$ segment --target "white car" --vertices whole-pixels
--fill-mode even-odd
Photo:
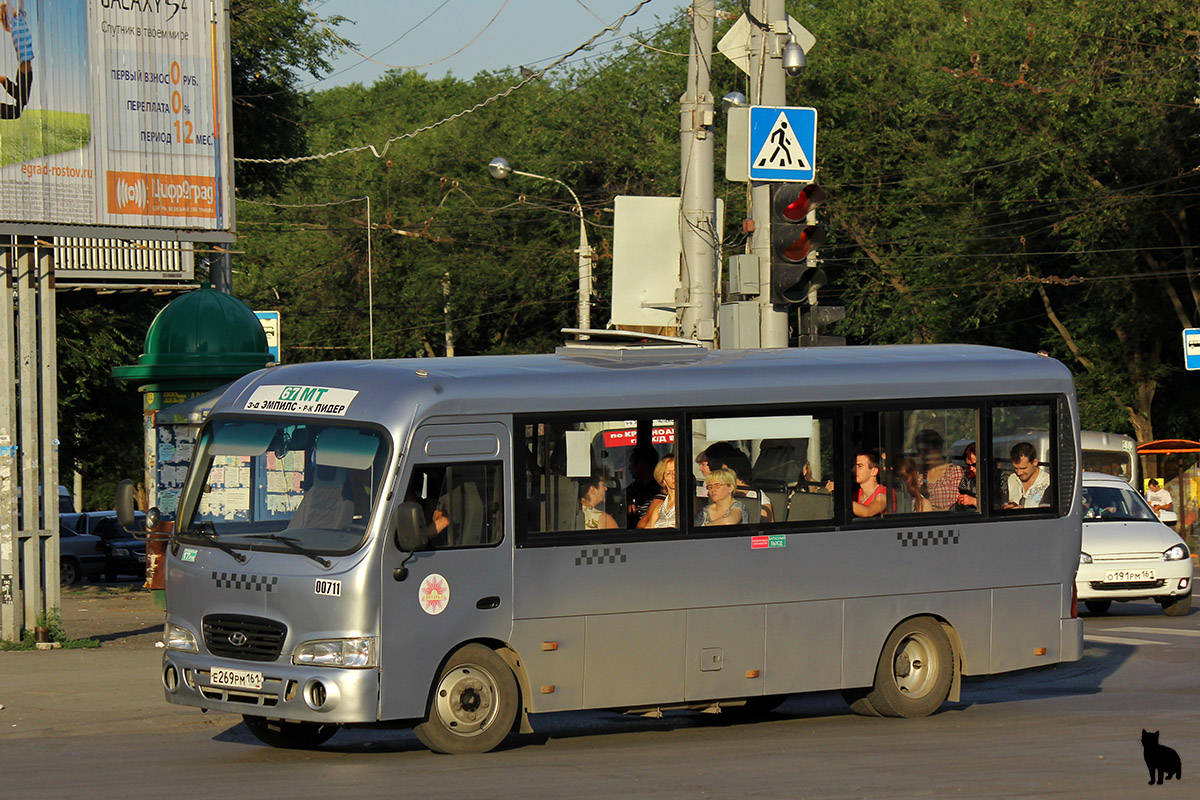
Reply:
[[[1190,609],[1192,593],[1191,582],[1193,570],[1190,551],[1173,530],[1158,519],[1142,496],[1120,477],[1086,471],[1083,475],[1084,514],[1081,555],[1076,580],[1078,597],[1092,613],[1106,613],[1114,600],[1125,601],[1150,598],[1157,601],[1168,616],[1184,616]]]

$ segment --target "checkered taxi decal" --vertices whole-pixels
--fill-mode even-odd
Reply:
[[[957,545],[959,541],[959,534],[957,530],[951,529],[938,530],[914,531],[903,531],[897,533],[897,541],[904,547],[914,546],[912,547],[947,545]]]
[[[226,572],[211,572],[216,588],[225,589],[272,592],[279,581],[278,576],[267,576]]]

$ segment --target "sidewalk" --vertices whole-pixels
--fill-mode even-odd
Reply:
[[[165,703],[159,672],[162,650],[155,644],[160,642],[164,612],[155,608],[152,594],[129,584],[96,584],[63,591],[60,613],[66,634],[72,639],[95,638],[102,644],[96,649],[0,652],[0,743],[9,738],[110,735],[131,731],[153,732],[176,726],[229,725],[228,715],[201,716],[197,711]]]

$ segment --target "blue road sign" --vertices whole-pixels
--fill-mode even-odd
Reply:
[[[280,311],[254,311],[263,328],[267,338],[268,349],[276,364],[280,363]]]
[[[750,110],[749,155],[749,179],[759,181],[794,181],[809,182],[814,180],[816,161],[815,154],[817,119],[817,109],[808,107],[751,106]]]
[[[1183,345],[1185,360],[1185,368],[1188,370],[1200,370],[1200,329],[1196,328],[1183,329]]]

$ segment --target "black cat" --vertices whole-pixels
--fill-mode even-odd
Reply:
[[[1181,780],[1181,761],[1176,751],[1159,743],[1159,732],[1150,733],[1143,729],[1141,738],[1141,742],[1144,749],[1144,756],[1149,772],[1150,777],[1149,784],[1163,784],[1164,777],[1169,780],[1173,777]]]

